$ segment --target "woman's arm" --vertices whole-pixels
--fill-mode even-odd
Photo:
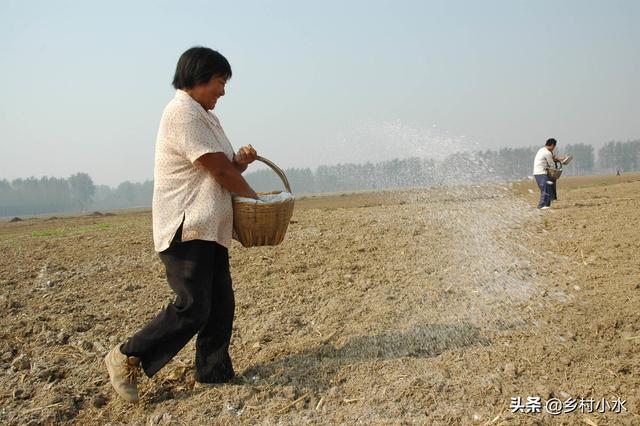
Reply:
[[[234,156],[232,163],[233,165],[239,173],[242,173],[247,170],[248,164],[240,164],[236,161],[236,157]]]
[[[216,153],[208,153],[203,155],[196,160],[208,170],[219,184],[231,192],[235,193],[243,197],[258,199],[258,197],[255,191],[249,185],[243,177],[238,169],[221,151]]]

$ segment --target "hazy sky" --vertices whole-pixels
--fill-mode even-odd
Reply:
[[[154,143],[161,112],[174,93],[170,85],[178,56],[190,46],[202,45],[217,49],[230,60],[234,75],[216,109],[234,148],[251,142],[259,152],[285,168],[381,160],[412,155],[441,155],[463,148],[540,145],[547,137],[556,137],[561,144],[583,142],[598,145],[608,140],[640,139],[640,1],[516,1],[241,1],[209,2],[186,1],[0,1],[0,74],[4,87],[0,102],[0,178],[50,175],[64,177],[81,170],[90,174],[96,183],[114,185],[124,180],[139,181],[153,177]]]

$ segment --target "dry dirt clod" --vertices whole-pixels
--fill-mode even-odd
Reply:
[[[172,425],[179,424],[179,420],[169,413],[164,413],[162,414],[154,414],[148,417],[146,424],[148,426],[167,426]]]
[[[57,334],[56,339],[57,344],[62,345],[64,345],[68,343],[70,336],[67,332],[63,331],[61,331]]]
[[[514,363],[508,363],[504,365],[503,370],[506,376],[510,378],[516,378],[518,374],[518,371]]]
[[[29,391],[24,389],[15,389],[12,393],[12,397],[17,400],[23,400],[30,399],[32,394],[33,393]]]
[[[65,371],[58,367],[51,367],[38,371],[36,376],[40,379],[50,382],[56,381],[61,379],[65,377]]]
[[[92,405],[97,408],[101,408],[107,404],[108,400],[104,395],[100,394],[97,394],[92,400]]]
[[[30,369],[31,365],[30,359],[24,354],[17,357],[13,360],[11,364],[14,369],[18,371],[23,370]]]
[[[242,404],[242,402],[235,400],[233,401],[229,401],[225,404],[225,408],[229,414],[236,416],[241,416],[244,412],[244,408]]]

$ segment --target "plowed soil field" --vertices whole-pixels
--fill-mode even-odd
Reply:
[[[194,346],[192,342],[154,378],[140,380],[141,403],[130,407],[112,392],[102,360],[107,351],[136,331],[172,299],[161,262],[153,250],[150,211],[32,219],[0,225],[0,423],[8,425],[73,424],[197,425],[202,424],[541,424],[640,425],[640,173],[621,176],[561,178],[557,202],[547,212],[535,209],[538,193],[532,181],[503,185],[483,185],[316,196],[298,200],[286,239],[280,246],[245,249],[235,241],[230,253],[237,307],[231,353],[238,376],[229,384],[204,387],[193,381]],[[560,401],[562,413],[555,413],[550,401]]]

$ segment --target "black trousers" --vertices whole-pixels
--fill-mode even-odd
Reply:
[[[557,180],[551,180],[553,183],[553,185],[550,185],[550,191],[551,201],[556,201],[557,199]]]
[[[215,242],[198,240],[181,242],[181,226],[169,248],[158,254],[165,266],[168,283],[176,295],[176,299],[145,326],[126,341],[120,348],[123,354],[140,358],[142,367],[147,376],[151,377],[173,358],[189,341],[196,333],[196,380],[205,383],[219,383],[229,381],[234,375],[233,366],[228,352],[232,331],[235,304],[229,267],[228,250]]]

